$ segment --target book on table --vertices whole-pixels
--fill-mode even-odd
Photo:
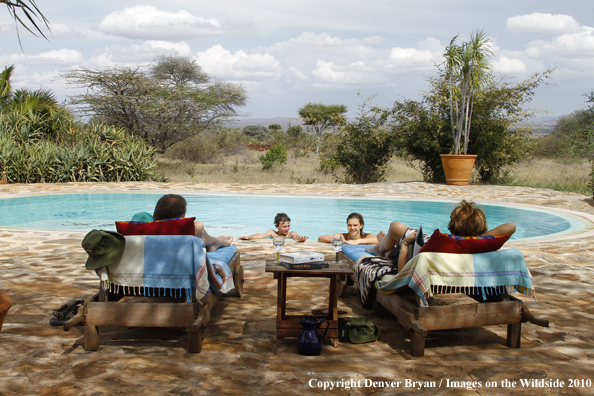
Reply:
[[[297,263],[291,263],[281,262],[281,265],[288,269],[297,270],[305,270],[322,269],[329,268],[329,264],[326,262],[321,261],[317,262]]]
[[[324,261],[324,254],[310,251],[301,251],[303,252],[286,253],[280,254],[280,261],[286,263],[292,264],[317,263]]]

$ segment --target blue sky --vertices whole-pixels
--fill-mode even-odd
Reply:
[[[590,0],[572,1],[531,0],[487,2],[472,0],[369,0],[364,2],[347,0],[301,0],[286,2],[268,0],[168,1],[123,1],[37,0],[38,6],[50,21],[49,41],[34,37],[20,28],[23,51],[19,46],[14,22],[0,5],[0,68],[14,63],[13,86],[37,89],[42,86],[53,89],[60,101],[78,92],[58,76],[73,67],[97,69],[125,66],[134,67],[150,63],[159,55],[177,54],[194,58],[213,78],[243,84],[247,91],[250,103],[242,110],[255,118],[296,117],[298,108],[309,102],[348,105],[350,117],[355,115],[362,98],[375,95],[374,102],[385,107],[402,98],[418,99],[422,91],[428,90],[427,78],[434,76],[444,48],[455,35],[465,40],[474,29],[484,29],[493,40],[493,67],[496,72],[519,80],[550,68],[555,68],[550,85],[539,87],[530,107],[548,112],[547,116],[556,117],[584,107],[584,94],[594,89],[594,3]]]

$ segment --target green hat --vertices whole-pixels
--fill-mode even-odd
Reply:
[[[152,222],[153,220],[153,216],[150,214],[146,212],[141,212],[134,215],[131,220],[133,221],[142,222]]]
[[[375,323],[364,317],[358,317],[349,319],[348,326],[349,338],[350,342],[355,344],[371,342],[376,341],[379,336],[380,331],[378,326]]]
[[[92,270],[106,266],[116,262],[122,257],[125,246],[125,237],[122,235],[116,232],[100,230],[93,230],[85,236],[82,242],[82,246],[88,254],[88,258],[85,266],[87,270]]]

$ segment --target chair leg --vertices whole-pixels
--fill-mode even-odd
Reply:
[[[241,297],[243,293],[244,272],[243,267],[239,262],[235,268],[233,278],[235,289],[235,296],[237,297]]]
[[[521,321],[520,323],[514,324],[508,324],[507,327],[507,346],[510,348],[520,348],[521,344]]]
[[[85,345],[84,347],[86,351],[96,351],[99,346],[99,338],[97,328],[98,327],[86,324],[85,323],[84,330]]]
[[[338,295],[339,297],[343,297],[346,295],[347,289],[348,283],[347,285],[347,280],[348,278],[341,279],[341,276],[338,276],[337,279],[337,285]]]
[[[201,318],[197,320],[197,321],[188,328],[188,335],[189,343],[188,348],[190,353],[200,353],[202,349],[202,343],[204,327],[203,327]]]
[[[411,337],[411,355],[414,357],[423,357],[424,355],[425,342],[425,338],[420,334],[412,330],[410,331]]]

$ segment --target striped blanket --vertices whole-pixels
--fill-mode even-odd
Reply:
[[[452,293],[476,294],[481,295],[485,298],[489,295],[496,295],[506,292],[519,292],[534,298],[535,294],[532,284],[532,278],[524,260],[522,253],[517,248],[477,254],[421,253],[407,263],[400,273],[383,274],[374,280],[370,286],[386,294],[390,294],[403,287],[408,286],[420,296],[424,305],[428,305],[426,300],[434,294],[447,292]],[[355,246],[343,246],[343,252],[350,258],[357,261],[354,269],[356,273],[360,263],[365,262],[371,263],[370,257],[374,257]],[[366,279],[370,275],[358,276],[358,279]],[[370,274],[372,270],[367,268],[365,273]],[[359,285],[362,291],[365,285]],[[366,300],[362,294],[362,302]]]
[[[226,293],[234,288],[231,271],[224,260],[233,256],[237,248],[233,247],[218,249],[218,255],[211,260],[206,252],[203,241],[195,236],[178,235],[172,236],[126,236],[126,246],[122,258],[117,262],[106,267],[95,270],[101,279],[102,287],[117,292],[120,287],[125,288],[142,287],[144,296],[169,296],[180,297],[184,291],[189,303],[195,292],[197,300],[203,298],[211,288],[218,293]],[[228,249],[224,253],[221,249]]]
[[[436,293],[458,293],[482,295],[484,300],[489,295],[496,295],[504,293],[518,292],[535,298],[535,294],[532,284],[532,277],[525,263],[522,253],[516,249],[477,254],[421,253],[407,263],[400,273],[393,275],[386,275],[376,281],[376,286],[379,291],[389,294],[404,286],[408,286],[420,296],[426,306],[426,299]]]

